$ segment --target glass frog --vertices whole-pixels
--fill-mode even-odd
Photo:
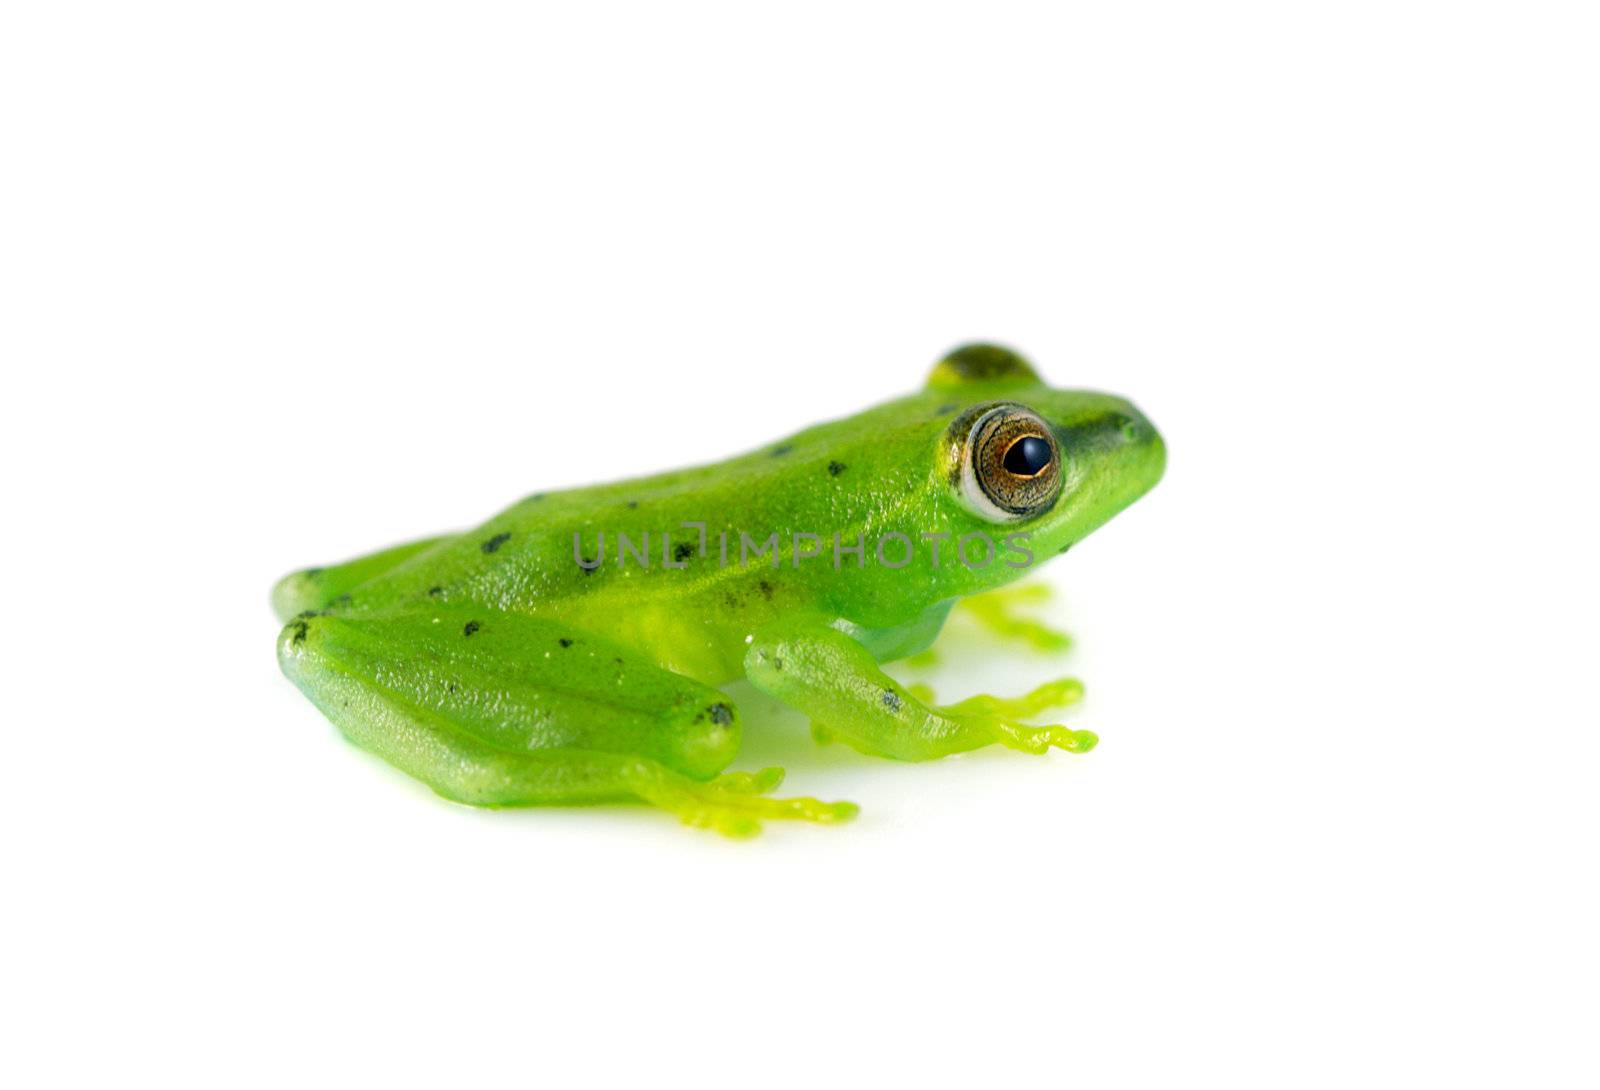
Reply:
[[[1121,397],[1046,386],[1025,359],[1003,347],[975,343],[937,362],[921,391],[803,431],[728,461],[609,484],[527,496],[473,530],[415,541],[343,563],[291,573],[273,589],[281,669],[346,736],[454,801],[492,807],[640,800],[729,835],[749,835],[766,819],[843,820],[857,812],[852,803],[769,797],[782,772],[725,772],[739,751],[743,724],[736,703],[717,688],[739,678],[810,718],[816,734],[889,759],[924,760],[995,744],[1034,753],[1092,748],[1090,732],[1021,721],[1076,695],[1075,683],[1054,683],[1015,701],[982,695],[947,707],[887,676],[881,665],[928,649],[957,602],[1007,585],[1079,541],[1156,484],[1166,465],[1164,442],[1142,413]],[[985,597],[979,616],[999,632],[1053,638]]]

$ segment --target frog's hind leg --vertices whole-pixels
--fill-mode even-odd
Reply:
[[[385,574],[416,556],[452,539],[454,535],[445,535],[406,543],[335,565],[300,570],[283,577],[273,588],[271,598],[274,611],[281,622],[301,613],[329,608],[341,596],[364,583]]]
[[[303,614],[289,622],[279,639],[279,658],[285,672],[348,738],[455,801],[487,807],[566,805],[635,799],[669,810],[688,823],[736,836],[754,833],[763,819],[845,820],[856,812],[852,804],[763,797],[782,780],[779,770],[717,775],[736,755],[740,738],[738,711],[723,693],[667,671],[598,637],[551,619],[444,607],[376,615]]]

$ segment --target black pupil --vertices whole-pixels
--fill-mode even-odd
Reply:
[[[1035,476],[1047,468],[1051,461],[1052,453],[1050,445],[1043,439],[1033,436],[1026,436],[1013,443],[1004,456],[1003,464],[1006,470],[1017,476],[1030,477]]]

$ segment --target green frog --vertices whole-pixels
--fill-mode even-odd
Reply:
[[[1081,693],[1075,682],[1057,680],[1015,700],[984,695],[943,707],[885,674],[882,665],[927,650],[957,603],[968,602],[989,627],[1050,644],[1054,634],[1011,613],[1001,590],[1079,541],[1158,483],[1166,464],[1163,439],[1132,403],[1108,394],[1048,387],[1023,357],[1001,346],[973,343],[943,357],[917,392],[805,430],[723,462],[596,486],[528,495],[473,530],[420,540],[283,578],[273,591],[281,669],[347,737],[457,802],[490,807],[642,801],[729,836],[750,835],[768,818],[838,822],[857,813],[853,803],[771,797],[782,771],[726,772],[739,751],[744,722],[735,701],[718,688],[740,678],[811,719],[815,734],[882,757],[916,762],[996,744],[1032,753],[1090,750],[1091,732],[1024,721]]]

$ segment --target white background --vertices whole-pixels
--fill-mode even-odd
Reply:
[[[0,18],[0,317],[6,522],[3,1054],[6,1085],[406,1085],[1595,1086],[1597,998],[1595,381],[1600,240],[1596,30],[1591,4],[1387,2],[913,6],[9,3]],[[523,493],[715,459],[914,388],[942,350],[973,337],[1014,343],[1054,382],[1132,396],[1167,435],[1171,468],[1157,490],[1049,570],[1090,696],[1069,718],[1103,736],[1092,756],[991,754],[907,767],[812,747],[798,717],[757,714],[743,767],[785,763],[790,790],[861,802],[863,818],[842,828],[772,827],[754,843],[730,843],[640,808],[485,814],[450,805],[348,745],[276,671],[267,590],[283,571],[480,520]],[[968,647],[934,679],[950,696],[1031,686],[1061,665]]]

